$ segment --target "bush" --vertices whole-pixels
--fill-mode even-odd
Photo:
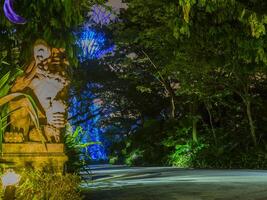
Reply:
[[[79,126],[73,131],[71,126],[72,125],[68,124],[66,129],[65,140],[65,144],[66,154],[69,158],[66,164],[67,168],[67,172],[72,173],[78,173],[82,170],[87,170],[84,168],[86,168],[91,160],[90,153],[89,155],[88,148],[89,146],[97,144],[102,144],[99,142],[84,142],[82,141],[83,135],[87,133]]]
[[[19,173],[21,175],[21,179],[19,184],[16,190],[16,199],[19,200],[80,200],[82,199],[78,190],[80,180],[79,176],[70,174],[63,175],[46,173],[38,171],[26,170]]]
[[[199,152],[201,152],[206,146],[206,145],[199,143],[195,143],[191,141],[184,144],[182,144],[176,145],[175,150],[169,157],[169,162],[171,165],[184,168],[189,167],[194,167],[196,166],[196,163]],[[197,164],[197,165],[201,165],[199,164]]]
[[[166,156],[168,152],[166,147],[162,144],[163,138],[164,140],[165,135],[162,131],[162,121],[158,120],[147,120],[144,124],[140,129],[125,140],[125,146],[121,151],[124,157],[124,163],[128,165],[143,166],[151,166],[160,165],[164,164]]]
[[[118,156],[110,156],[109,159],[109,164],[113,165],[117,164],[119,159]]]
[[[130,166],[139,165],[143,164],[142,162],[144,161],[142,160],[144,155],[143,155],[144,153],[145,152],[138,149],[135,150],[134,150],[127,155],[126,154],[125,164],[129,165]]]

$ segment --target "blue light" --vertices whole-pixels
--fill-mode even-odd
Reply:
[[[114,49],[114,45],[108,46],[107,48],[108,39],[107,41],[106,35],[102,33],[97,31],[91,27],[84,27],[80,34],[76,34],[78,35],[78,39],[76,42],[77,46],[81,49],[81,53],[78,56],[81,62],[92,59],[97,59],[101,58],[108,53],[112,52]]]
[[[70,118],[71,117],[76,115],[75,119],[70,121],[71,125],[76,124],[79,126],[81,126],[86,133],[82,139],[82,142],[86,143],[92,141],[97,142],[101,142],[101,145],[98,144],[90,146],[87,149],[90,154],[92,160],[107,160],[108,158],[107,153],[105,148],[108,146],[108,142],[105,141],[104,134],[106,130],[99,126],[100,118],[101,114],[99,112],[100,105],[91,99],[95,99],[95,95],[90,92],[90,88],[93,86],[92,83],[87,85],[87,87],[81,95],[82,99],[90,99],[91,102],[77,99],[77,97],[73,97],[70,101],[71,105],[69,111]],[[84,26],[79,32],[75,33],[76,39],[76,43],[77,47],[81,50],[78,56],[80,62],[99,59],[109,53],[113,52],[116,46],[109,44],[109,40],[104,33],[92,27],[94,25],[102,27],[107,25],[116,20],[116,16],[112,12],[108,10],[104,7],[99,5],[95,5],[89,13],[90,17],[89,21]],[[94,117],[87,116],[89,115]]]
[[[94,95],[87,90],[90,90],[90,85],[88,85],[87,89],[80,95],[81,99],[74,97],[70,100],[71,105],[69,109],[69,117],[73,119],[69,121],[72,125],[76,124],[81,127],[85,133],[82,136],[81,142],[85,143],[90,142],[101,142],[101,144],[95,144],[88,147],[85,151],[89,152],[91,159],[95,161],[103,160],[107,160],[106,143],[104,136],[105,129],[99,125],[100,119],[100,114],[99,109],[100,111],[101,106],[96,100]],[[74,119],[73,116],[77,116]],[[72,127],[75,128],[75,125]]]
[[[95,126],[99,123],[100,117],[100,116],[98,112],[99,106],[93,103],[90,107],[92,114],[96,116],[92,119],[88,121],[87,126],[88,129],[90,134],[89,134],[92,141],[101,142],[103,143],[103,136],[104,130],[101,128]],[[106,145],[102,144],[96,144],[89,147],[88,150],[91,156],[92,160],[106,160],[107,158],[106,152],[104,146]]]

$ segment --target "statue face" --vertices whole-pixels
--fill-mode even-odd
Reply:
[[[34,48],[34,56],[36,63],[37,64],[38,64],[44,60],[50,57],[51,53],[50,47],[47,46],[43,44],[37,44],[39,45],[35,45]]]

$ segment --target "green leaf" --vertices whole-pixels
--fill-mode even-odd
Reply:
[[[0,90],[2,90],[4,86],[7,82],[8,81],[10,76],[10,72],[6,73],[0,80]]]

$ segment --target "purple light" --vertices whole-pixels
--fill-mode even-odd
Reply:
[[[4,12],[5,15],[10,22],[17,24],[25,24],[27,20],[22,17],[16,14],[16,13],[13,8],[13,0],[5,0],[3,8]]]
[[[100,25],[101,27],[105,25],[106,26],[117,19],[113,12],[109,10],[105,7],[100,5],[94,5],[89,13],[90,19],[84,26],[80,33],[76,34],[77,38],[76,43],[81,50],[82,50],[80,54],[78,56],[81,62],[82,62],[89,59],[99,59],[106,55],[107,54],[113,52],[116,46],[112,45],[106,46],[107,44],[108,39],[107,39],[105,34],[100,31],[95,30],[92,25]]]
[[[112,12],[108,10],[104,7],[100,5],[94,5],[92,8],[90,15],[90,19],[93,20],[91,21],[102,26],[103,25],[107,25],[114,21],[115,21],[116,17],[115,16]]]

